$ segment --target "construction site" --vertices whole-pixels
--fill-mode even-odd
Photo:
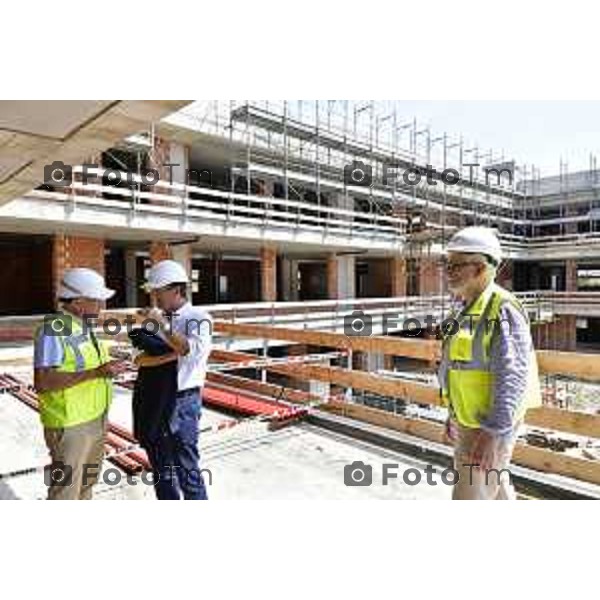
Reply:
[[[414,331],[414,321],[443,320],[451,306],[441,259],[449,237],[465,226],[481,224],[496,230],[505,255],[496,282],[516,294],[528,313],[540,371],[544,405],[529,411],[513,457],[512,477],[521,499],[600,499],[600,171],[592,155],[587,170],[577,171],[560,161],[556,173],[544,175],[534,166],[425,126],[389,101],[219,101],[0,101],[0,262],[3,277],[0,295],[0,499],[43,499],[46,491],[42,470],[49,459],[38,414],[39,400],[33,386],[33,338],[45,315],[57,310],[57,289],[66,268],[89,267],[103,275],[115,294],[108,302],[95,332],[128,362],[128,371],[117,377],[103,464],[119,482],[100,479],[95,499],[153,499],[152,490],[131,480],[149,470],[148,458],[132,434],[131,391],[136,374],[126,335],[110,333],[108,324],[122,321],[151,303],[143,285],[152,264],[169,257],[184,264],[189,275],[191,303],[208,311],[213,318],[213,345],[202,401],[200,448],[202,467],[211,471],[209,495],[215,499],[450,499],[450,487],[396,480],[364,486],[344,485],[344,467],[358,461],[376,468],[391,459],[407,470],[451,466],[452,449],[444,434],[445,413],[436,376],[441,343],[425,329]],[[365,335],[349,334],[348,325],[360,317]],[[66,178],[48,180],[48,167],[61,169]]]

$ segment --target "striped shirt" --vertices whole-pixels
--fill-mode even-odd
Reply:
[[[513,416],[525,398],[532,349],[533,345],[529,323],[517,307],[508,302],[501,307],[500,318],[500,328],[492,343],[490,350],[491,371],[495,374],[495,379],[492,412],[481,424],[482,429],[500,435],[511,435],[513,431]]]

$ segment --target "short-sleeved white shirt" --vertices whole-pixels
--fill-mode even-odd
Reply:
[[[212,345],[212,320],[210,314],[199,307],[195,307],[187,302],[171,316],[172,333],[176,333],[186,338],[189,345],[189,354],[178,357],[178,391],[204,386],[208,360]]]

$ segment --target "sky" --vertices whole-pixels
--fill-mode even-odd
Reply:
[[[600,102],[596,101],[397,101],[398,114],[407,120],[416,115],[419,124],[425,126],[429,124],[437,136],[446,131],[450,137],[457,138],[462,134],[467,145],[474,146],[478,144],[483,152],[493,148],[499,155],[503,149],[507,159],[514,158],[518,164],[534,165],[541,170],[542,175],[558,175],[560,171],[560,159],[567,161],[569,173],[588,168],[590,151],[600,157]]]
[[[479,146],[481,155],[493,149],[495,159],[499,160],[503,152],[505,160],[514,159],[519,167],[526,166],[529,174],[533,165],[541,176],[559,175],[561,158],[567,164],[569,173],[590,168],[590,152],[600,158],[600,101],[448,101],[438,100],[412,101],[376,100],[376,112],[382,120],[382,131],[391,132],[392,120],[384,116],[392,114],[395,104],[397,124],[412,122],[413,117],[417,117],[417,130],[421,131],[430,125],[433,139],[446,133],[450,144],[459,140],[462,134],[465,149]],[[315,117],[314,101],[287,100],[288,115],[311,123]],[[215,103],[214,101],[198,101],[180,112],[192,113],[202,120]],[[266,101],[252,101],[274,112],[283,111],[283,100]],[[369,130],[370,111],[362,111],[358,120],[359,126],[365,133]],[[432,154],[432,164],[440,166],[441,142],[436,142]],[[404,130],[399,144],[405,149],[409,148],[408,130]],[[449,156],[447,166],[453,167],[452,162],[458,162],[458,151],[454,149]],[[340,119],[345,101],[337,99],[335,111]],[[419,154],[423,157],[426,137],[422,134],[419,138]],[[320,116],[325,119],[328,101],[321,100]],[[355,106],[364,106],[366,101],[349,101],[351,116]],[[464,157],[464,162],[473,162],[473,153]],[[229,101],[224,101],[221,110],[228,110]],[[490,163],[484,157],[479,161],[483,165]],[[235,101],[240,105],[246,101]]]

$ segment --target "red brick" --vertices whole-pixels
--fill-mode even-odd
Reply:
[[[163,260],[173,259],[172,251],[168,243],[164,242],[151,242],[149,251],[151,264],[154,264]]]
[[[261,249],[261,260],[260,264],[261,276],[261,300],[267,302],[275,302],[277,299],[277,281],[276,276],[277,260],[277,253],[275,248],[266,246]]]
[[[52,252],[53,286],[53,291],[56,297],[63,274],[66,269],[77,267],[87,267],[93,269],[102,275],[105,273],[105,259],[104,255],[105,243],[103,239],[99,238],[80,237],[68,235],[60,234],[54,237]]]
[[[402,258],[395,257],[390,260],[391,288],[391,297],[401,297],[406,295],[407,282],[406,261]]]
[[[419,285],[419,291],[420,295],[437,295],[442,293],[442,285],[443,279],[442,266],[438,258],[432,257],[423,257],[418,259]]]

